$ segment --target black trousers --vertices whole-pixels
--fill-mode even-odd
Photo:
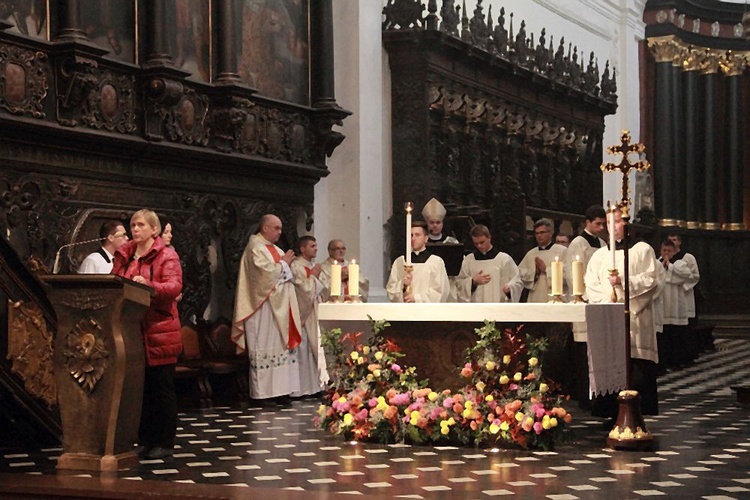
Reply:
[[[139,444],[154,447],[173,448],[175,439],[177,422],[177,405],[174,380],[175,364],[146,367],[144,384],[141,416],[139,430]]]

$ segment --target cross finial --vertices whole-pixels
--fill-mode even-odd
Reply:
[[[645,146],[641,143],[637,143],[631,144],[631,138],[629,130],[623,130],[621,134],[621,144],[607,147],[606,152],[610,155],[616,156],[621,155],[622,157],[619,163],[603,163],[600,168],[604,172],[613,172],[618,171],[623,175],[622,186],[622,198],[619,204],[624,219],[629,219],[629,208],[631,204],[629,184],[629,176],[630,170],[645,171],[651,167],[649,162],[639,158],[645,151]],[[631,153],[639,155],[638,161],[633,162],[630,158]]]

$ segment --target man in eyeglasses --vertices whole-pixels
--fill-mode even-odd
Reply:
[[[554,223],[549,219],[541,218],[534,225],[534,229],[537,246],[529,250],[519,265],[520,276],[525,288],[529,290],[527,302],[532,303],[548,303],[551,290],[551,278],[548,274],[548,268],[555,259],[565,263],[567,248],[554,242],[553,238],[554,230]]]
[[[331,265],[337,263],[342,266],[342,291],[344,295],[348,295],[348,283],[349,277],[348,268],[349,262],[345,257],[347,248],[343,240],[339,239],[332,239],[328,245],[328,250],[329,256],[325,261],[321,263],[321,272],[319,278],[325,288],[322,295],[322,300],[327,301],[330,295],[331,275]],[[367,301],[369,288],[369,279],[365,277],[360,267],[359,290],[363,303]]]

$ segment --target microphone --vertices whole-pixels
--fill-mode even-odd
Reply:
[[[57,274],[59,271],[59,262],[62,250],[70,247],[93,243],[94,242],[100,242],[108,238],[97,238],[79,242],[75,242],[63,245],[57,251],[54,263],[53,268],[52,274]],[[127,232],[119,231],[113,234],[114,237],[120,237],[124,236]]]

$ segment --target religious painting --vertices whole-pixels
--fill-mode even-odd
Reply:
[[[136,10],[136,0],[100,0],[96,1],[87,1],[81,5],[81,12],[82,28],[92,43],[104,49],[109,51],[109,56],[124,62],[137,63],[135,56],[136,51],[135,42]]]
[[[0,1],[0,19],[5,21],[13,25],[6,31],[38,39],[48,40],[48,17],[47,4],[46,0],[18,0],[13,2],[7,1]]]
[[[258,90],[260,94],[276,99],[305,105],[309,105],[309,7],[308,0],[244,0],[241,16],[242,24],[239,72],[244,82]]]
[[[169,45],[169,51],[173,58],[174,65],[190,73],[192,78],[200,81],[211,82],[211,63],[210,24],[212,4],[211,0],[173,0],[165,3],[166,9],[166,19],[171,21],[164,27]]]

